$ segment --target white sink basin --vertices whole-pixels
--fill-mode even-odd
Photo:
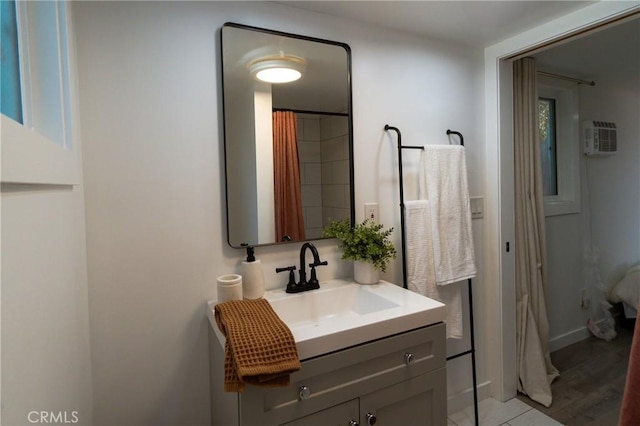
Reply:
[[[333,280],[320,283],[321,289],[295,294],[288,294],[282,289],[265,292],[265,297],[278,315],[289,327],[296,341],[299,358],[303,360],[362,343],[443,321],[445,317],[445,305],[390,283],[383,281],[375,285],[361,285],[348,280]],[[210,302],[207,314],[220,342],[224,347],[224,339],[215,322],[213,311],[216,301]]]
[[[322,321],[349,320],[356,317],[399,307],[398,303],[378,295],[374,292],[368,291],[365,287],[353,284],[346,284],[330,287],[325,284],[318,290],[290,295],[282,291],[274,291],[267,295],[267,299],[280,318],[291,328],[317,327]]]

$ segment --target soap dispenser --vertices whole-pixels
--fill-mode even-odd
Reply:
[[[242,262],[242,269],[241,276],[242,274],[243,299],[259,299],[263,297],[264,293],[264,274],[262,268],[261,261],[255,259],[254,251],[254,247],[250,246],[246,246],[246,252],[247,256],[246,260]]]

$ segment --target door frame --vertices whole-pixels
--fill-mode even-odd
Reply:
[[[487,363],[487,376],[491,382],[490,391],[492,397],[500,401],[507,401],[517,394],[516,350],[516,338],[514,230],[514,190],[512,100],[512,62],[517,59],[624,21],[637,18],[640,14],[640,2],[608,2],[602,1],[576,11],[489,47],[484,52],[485,102],[485,218],[484,263],[486,290],[483,325],[486,331]]]

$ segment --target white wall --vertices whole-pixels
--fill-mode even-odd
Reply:
[[[244,241],[254,241],[271,242],[278,241],[275,230],[275,206],[274,171],[273,130],[271,85],[265,83],[256,85],[264,89],[255,91],[255,133],[257,205],[258,207],[255,213],[258,217],[258,238]],[[230,164],[229,166],[244,169],[237,164]]]
[[[72,4],[77,20],[86,192],[87,238],[95,424],[100,425],[208,424],[209,420],[208,364],[205,301],[214,297],[215,277],[238,269],[243,252],[229,248],[226,241],[219,77],[219,29],[226,20],[344,42],[352,47],[357,216],[362,218],[363,202],[380,201],[380,221],[399,230],[396,136],[382,131],[387,123],[401,128],[405,144],[446,143],[446,128],[458,130],[466,136],[472,196],[480,194],[483,177],[482,53],[375,28],[367,28],[353,22],[271,3],[215,2],[146,3],[80,2]],[[274,268],[296,262],[299,243],[275,248],[258,248],[255,255],[263,261],[268,288],[284,286],[287,277],[275,275]],[[351,275],[350,265],[339,260],[333,242],[318,242],[319,252],[330,265],[318,271],[319,279]],[[450,367],[450,394],[471,387],[470,375],[458,376],[469,360],[462,358]],[[478,329],[479,383],[484,380],[483,330]],[[400,283],[400,259],[389,268],[386,278]],[[478,318],[482,318],[482,273],[476,281]],[[482,247],[481,221],[474,221],[477,247]],[[482,253],[478,253],[478,266],[482,272]],[[407,159],[409,177],[413,160]],[[393,240],[399,245],[399,232]]]
[[[85,248],[84,205],[82,186],[59,186],[3,184],[1,212],[2,242],[2,425],[29,425],[29,411],[66,412],[68,419],[73,419],[73,411],[81,424],[90,424],[92,416],[91,373],[89,338],[89,318],[87,308],[87,278]]]
[[[246,126],[244,118],[248,116],[255,117],[256,107],[256,93],[253,87],[245,87],[235,96],[228,96],[223,100],[231,118],[224,130],[230,139],[235,140],[247,141],[247,143],[237,144],[231,144],[225,148],[231,163],[226,172],[230,179],[228,202],[235,214],[229,217],[230,226],[237,230],[230,239],[234,245],[239,246],[242,242],[255,241],[259,238],[260,232],[258,221],[247,219],[257,216],[258,207],[257,186],[258,178],[255,157],[256,147],[254,143],[256,127]],[[247,155],[247,162],[242,164],[238,161],[232,159],[241,159],[247,152],[255,155]],[[233,111],[244,111],[244,114],[234,114]]]
[[[580,291],[585,285],[583,277],[583,240],[582,213],[546,217],[547,257],[548,267],[547,271],[548,281],[546,297],[547,302],[550,340],[549,344],[550,352],[571,344],[590,336],[586,327],[586,320],[590,311],[580,308]]]
[[[638,119],[638,106],[640,102],[640,58],[627,56],[624,65],[628,72],[618,73],[618,64],[612,65],[609,72],[597,75],[596,86],[579,85],[579,115],[581,123],[587,120],[612,121],[618,126],[618,153],[612,156],[586,157],[580,149],[580,160],[584,169],[581,183],[585,196],[588,192],[591,198],[584,197],[580,214],[546,217],[549,272],[548,298],[551,345],[551,350],[565,346],[590,335],[585,326],[585,322],[591,311],[580,309],[580,289],[590,286],[583,276],[583,241],[587,244],[590,240],[588,221],[591,220],[592,243],[599,253],[598,267],[605,286],[609,287],[619,280],[628,268],[640,262],[640,140],[640,123]],[[611,46],[610,49],[621,48],[625,46]]]
[[[591,218],[593,237],[593,244],[599,251],[600,259],[599,264],[601,276],[606,286],[611,286],[622,277],[628,268],[640,262],[640,124],[638,112],[640,101],[640,61],[637,57],[629,63],[636,63],[635,79],[622,81],[616,80],[599,80],[596,86],[582,89],[580,93],[580,118],[586,120],[598,120],[614,122],[617,126],[618,153],[608,157],[584,158],[587,166],[588,182],[591,201]]]

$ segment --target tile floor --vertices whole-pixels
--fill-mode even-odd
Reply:
[[[503,403],[490,398],[479,402],[478,406],[480,426],[562,426],[562,424],[515,398]],[[448,419],[448,426],[475,426],[473,405],[450,415]]]

